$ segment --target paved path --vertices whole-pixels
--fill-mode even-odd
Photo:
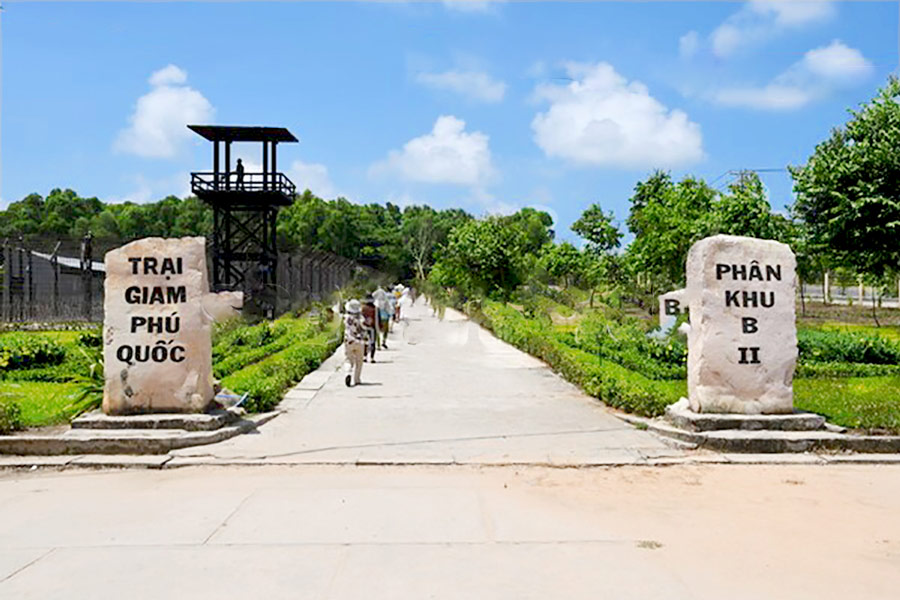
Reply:
[[[347,389],[343,381],[343,349],[289,393],[281,407],[287,412],[261,428],[258,434],[243,435],[223,443],[180,450],[167,466],[189,463],[194,459],[283,463],[363,463],[386,464],[421,463],[594,465],[639,463],[653,458],[679,456],[683,453],[614,417],[609,410],[557,376],[543,363],[505,343],[451,309],[440,321],[422,301],[407,310],[404,320],[388,338],[389,349],[377,352],[375,365],[366,364],[362,374],[364,385]]]
[[[508,599],[513,600],[626,600],[897,599],[900,580],[900,468],[889,466],[693,466],[560,469],[534,467],[297,465],[249,467],[188,467],[170,470],[0,472],[0,599],[99,600],[182,598],[219,600],[237,598],[336,600]]]

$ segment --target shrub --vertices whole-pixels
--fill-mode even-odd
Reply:
[[[76,339],[76,343],[87,348],[102,348],[102,334],[100,330],[90,330],[79,333]]]
[[[649,338],[637,320],[614,313],[608,316],[600,312],[594,312],[582,319],[574,335],[575,347],[640,373],[651,379],[682,379],[686,377],[687,348],[684,342],[675,335],[662,339]]]
[[[22,428],[21,409],[19,405],[11,399],[0,397],[0,434],[7,434],[11,432]]]
[[[65,347],[54,340],[40,335],[24,333],[16,333],[3,336],[0,340],[0,369],[12,370],[57,365],[65,359],[66,353]]]
[[[270,410],[276,406],[287,389],[313,370],[333,352],[340,342],[341,325],[336,319],[323,331],[307,339],[295,339],[290,346],[240,370],[224,378],[221,384],[237,393],[248,393],[248,398],[243,405],[247,410],[253,412],[261,412]]]
[[[215,377],[222,378],[284,349],[293,344],[311,337],[322,330],[323,325],[318,317],[306,318],[283,317],[272,324],[263,324],[251,327],[242,327],[224,341],[217,342],[213,351],[213,371]],[[241,339],[241,344],[235,341]],[[231,344],[224,343],[231,340]]]
[[[845,363],[861,363],[885,365],[900,364],[900,345],[879,336],[841,331],[827,331],[808,329],[800,329],[798,335],[799,362],[804,363],[834,362]]]
[[[615,363],[582,350],[568,346],[555,337],[551,329],[536,321],[528,319],[512,307],[497,302],[485,301],[483,308],[483,322],[492,329],[498,337],[522,350],[542,359],[567,380],[579,386],[587,393],[614,407],[646,416],[657,416],[663,413],[666,406],[678,400],[679,394],[672,391],[671,387],[660,385],[644,376]]]

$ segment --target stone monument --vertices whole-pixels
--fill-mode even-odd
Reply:
[[[687,285],[684,293],[689,306],[690,328],[688,335],[688,398],[691,410],[698,413],[785,414],[793,412],[792,380],[797,357],[795,310],[796,276],[794,255],[788,245],[774,241],[726,235],[717,235],[699,241],[691,247],[687,260]]]
[[[211,324],[215,320],[238,314],[242,299],[241,292],[209,293],[206,259],[206,241],[204,237],[187,237],[177,239],[145,238],[106,253],[105,314],[103,333],[105,385],[102,409],[104,413],[118,415],[163,412],[204,412],[214,397],[211,359]]]

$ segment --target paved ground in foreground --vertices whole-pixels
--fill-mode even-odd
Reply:
[[[660,457],[682,456],[682,452],[665,445],[662,441],[619,420],[606,408],[554,374],[545,364],[501,341],[455,311],[448,310],[444,319],[439,321],[422,301],[410,309],[388,340],[389,349],[377,352],[375,365],[366,364],[363,371],[364,385],[347,389],[343,381],[342,348],[318,372],[307,377],[280,405],[287,412],[261,428],[257,434],[240,436],[223,443],[174,451],[175,456],[234,461],[246,460],[285,463],[430,463],[583,465],[633,463]]]
[[[529,467],[432,466],[378,467],[300,465],[263,467],[190,467],[168,470],[0,472],[0,597],[53,599],[264,598],[399,600],[432,598],[579,599],[895,599],[900,583],[900,468],[892,466],[740,466],[714,465],[572,469]]]

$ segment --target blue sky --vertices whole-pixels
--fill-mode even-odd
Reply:
[[[590,203],[599,202],[624,222],[633,185],[658,167],[725,185],[733,168],[778,168],[803,162],[831,128],[847,120],[847,109],[868,100],[898,65],[898,5],[886,2],[649,2],[213,3],[32,3],[7,1],[2,14],[2,207],[29,194],[64,186],[107,201],[150,201],[187,192],[190,171],[211,168],[209,144],[185,129],[186,122],[287,126],[302,142],[279,148],[279,167],[299,185],[329,198],[339,194],[357,202],[427,203],[437,207],[459,206],[478,214],[535,205],[555,215],[559,239],[573,238],[569,226]],[[790,202],[790,179],[785,172],[761,173],[777,209]],[[261,160],[255,147],[238,148],[251,170]]]

